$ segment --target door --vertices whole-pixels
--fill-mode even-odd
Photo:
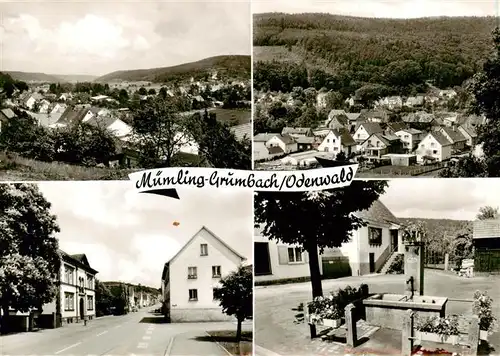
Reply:
[[[369,253],[369,267],[370,273],[374,273],[375,271],[375,254],[373,253]]]
[[[393,251],[398,251],[398,230],[390,230],[391,236],[391,246]]]
[[[84,320],[84,305],[85,307],[84,299],[82,298],[80,298],[80,303],[79,307],[80,313],[80,319]]]
[[[267,275],[272,274],[269,251],[269,244],[266,242],[254,242],[254,271],[255,275]]]

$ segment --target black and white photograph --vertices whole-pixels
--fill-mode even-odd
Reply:
[[[38,0],[0,2],[0,41],[1,47],[0,70],[0,181],[83,180],[126,179],[131,170],[172,167],[199,167],[251,169],[251,12],[249,0],[229,1],[200,0],[196,1],[64,1]]]
[[[348,187],[330,191],[297,193],[256,193],[254,222],[255,344],[256,355],[497,355],[500,351],[500,331],[498,327],[500,308],[499,278],[500,274],[500,181],[496,179],[428,179],[406,180],[407,179],[355,181]]]
[[[430,177],[500,177],[497,123],[500,92],[497,67],[500,63],[500,31],[497,30],[499,5],[496,0],[430,0],[414,1],[404,0],[272,1],[256,0],[252,3],[253,25],[253,82],[254,94],[253,161],[256,170],[289,170],[331,167],[347,161],[359,163],[358,178]]]
[[[138,194],[125,182],[53,182],[0,184],[1,227],[0,250],[0,342],[2,355],[205,355],[252,355],[253,313],[252,224],[252,192],[243,190],[200,190],[179,189],[179,199],[153,194]]]

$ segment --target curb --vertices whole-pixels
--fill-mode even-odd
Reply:
[[[254,355],[257,356],[281,356],[281,355],[270,350],[264,348],[255,344],[254,345]]]
[[[217,346],[221,349],[229,356],[233,356],[229,351],[218,342],[214,340],[211,334],[210,334],[206,331],[205,330],[206,335],[210,337]]]

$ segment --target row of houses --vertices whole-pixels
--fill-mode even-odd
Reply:
[[[462,153],[475,147],[477,143],[477,127],[483,123],[475,117],[466,117],[462,120],[444,121],[440,126],[434,122],[425,122],[429,130],[414,129],[411,121],[386,122],[378,115],[365,114],[363,118],[361,113],[346,113],[342,110],[332,110],[324,126],[316,129],[306,128],[284,127],[281,133],[262,133],[254,136],[253,155],[255,161],[270,161],[280,157],[284,164],[290,163],[296,165],[298,161],[305,162],[299,158],[314,159],[315,155],[326,155],[334,156],[342,151],[347,155],[356,155],[358,160],[362,159],[369,162],[375,162],[385,160],[391,160],[393,165],[407,165],[412,163],[441,162],[450,159],[452,155]],[[304,152],[310,153],[305,156]]]

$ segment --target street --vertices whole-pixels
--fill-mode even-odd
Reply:
[[[173,324],[164,323],[162,316],[151,312],[159,306],[155,306],[121,316],[107,316],[91,321],[85,326],[81,323],[67,325],[57,329],[9,335],[0,337],[0,355],[136,355],[151,355],[158,356],[181,355],[202,355],[227,356],[227,352],[216,343],[211,341],[206,332],[220,330],[236,330],[236,324],[229,322],[191,323]],[[251,323],[243,326],[251,331]]]

